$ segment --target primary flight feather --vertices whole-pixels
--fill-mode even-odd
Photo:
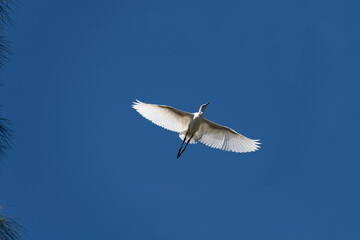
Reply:
[[[219,125],[210,121],[203,117],[203,114],[209,102],[201,106],[198,112],[194,113],[190,113],[179,110],[169,106],[144,103],[137,100],[133,103],[132,107],[141,114],[141,115],[155,124],[160,126],[168,130],[179,133],[179,136],[183,141],[177,155],[178,159],[189,143],[194,143],[201,142],[206,145],[213,148],[240,153],[257,151],[260,148],[258,140],[250,139],[227,127]],[[184,148],[183,147],[184,141],[186,144]]]

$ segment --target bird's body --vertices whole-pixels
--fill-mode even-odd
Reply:
[[[208,146],[228,151],[239,152],[250,152],[258,150],[260,144],[257,140],[253,140],[246,137],[227,127],[222,126],[212,122],[204,118],[203,114],[206,108],[209,103],[203,104],[197,113],[189,113],[168,106],[143,103],[137,100],[133,105],[133,108],[138,111],[141,115],[155,124],[172,131],[178,132],[180,137],[183,141],[178,153],[178,158],[182,154],[189,143],[194,143],[201,142]],[[182,149],[183,145],[186,141],[186,146]]]
[[[194,114],[193,118],[189,124],[189,125],[186,131],[187,131],[188,136],[193,136],[199,129],[201,124],[204,120],[203,115],[198,113],[194,113]]]

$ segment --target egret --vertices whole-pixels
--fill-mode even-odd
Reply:
[[[176,158],[179,158],[186,148],[189,143],[194,144],[200,141],[202,143],[210,147],[239,153],[252,152],[257,150],[260,148],[258,140],[249,139],[230,128],[217,124],[206,119],[203,115],[206,108],[210,102],[207,103],[200,106],[199,111],[195,113],[190,113],[176,109],[170,106],[144,103],[138,100],[131,106],[144,117],[159,126],[171,131],[178,132],[182,142]],[[186,141],[185,148],[182,147]]]

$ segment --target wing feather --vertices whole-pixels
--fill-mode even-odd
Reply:
[[[202,122],[199,130],[201,131],[202,135],[200,142],[210,147],[219,149],[227,151],[238,152],[238,153],[251,152],[258,150],[260,148],[258,140],[250,139],[238,133],[232,129],[212,122],[206,119]]]
[[[189,124],[193,117],[193,114],[179,110],[169,106],[163,105],[150,104],[141,102],[137,100],[133,103],[132,107],[138,112],[145,118],[157,125],[162,127],[168,130],[180,133],[181,132],[187,129]]]

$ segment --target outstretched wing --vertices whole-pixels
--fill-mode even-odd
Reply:
[[[227,127],[219,125],[208,120],[206,119],[202,122],[199,130],[202,132],[202,136],[200,142],[210,147],[219,149],[227,151],[238,152],[238,153],[251,152],[258,150],[260,148],[258,140],[253,140],[246,137]]]
[[[144,103],[137,100],[133,103],[132,107],[141,114],[141,115],[155,124],[160,126],[168,130],[180,133],[181,132],[187,129],[189,124],[193,117],[193,114],[179,110],[169,106],[152,104]]]

